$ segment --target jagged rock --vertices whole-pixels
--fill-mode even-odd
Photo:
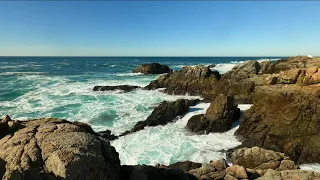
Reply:
[[[190,106],[194,106],[201,101],[197,99],[195,100],[180,99],[173,102],[170,102],[164,101],[158,106],[154,109],[152,113],[145,121],[141,121],[136,124],[130,131],[127,131],[120,135],[121,136],[122,136],[144,129],[144,127],[149,126],[165,125],[166,124],[173,121],[176,117],[185,113],[188,112]]]
[[[232,69],[230,73],[231,73],[231,79],[235,80],[236,81],[243,79],[245,79],[251,77],[253,75],[257,75],[259,72],[261,68],[260,64],[257,61],[253,60],[248,60],[250,61],[245,61],[245,62],[236,66]]]
[[[211,102],[210,106],[207,110],[206,112],[206,116],[202,115],[198,115],[194,116],[189,120],[187,124],[187,128],[193,132],[203,133],[203,132],[207,133],[212,132],[224,132],[230,130],[232,126],[232,122],[239,119],[240,115],[240,109],[234,104],[234,100],[232,96],[226,96],[222,94],[221,95],[217,97]]]
[[[157,168],[150,166],[141,165],[137,165],[135,166],[121,166],[121,179],[124,180],[197,180],[197,178],[190,174],[186,173],[179,169],[173,169]]]
[[[117,86],[95,86],[93,89],[93,91],[107,91],[120,90],[125,92],[129,92],[135,90],[142,87],[137,86],[125,85],[119,85]]]
[[[259,73],[264,74],[271,74],[275,72],[275,64],[271,61],[264,61],[259,63],[261,68],[259,72]]]
[[[5,167],[5,171],[2,179],[6,180],[21,179],[54,179],[58,178],[77,179],[111,179],[115,180],[119,179],[120,167],[120,162],[118,154],[112,146],[108,142],[101,139],[97,136],[88,132],[84,125],[80,126],[65,120],[61,120],[52,118],[47,118],[20,122],[24,128],[17,130],[14,134],[10,134],[0,139],[0,158],[6,163]]]
[[[320,108],[320,101],[319,97],[320,93],[320,88],[317,84],[305,86],[302,86],[290,84],[291,85],[283,85],[261,86],[256,88],[255,96],[253,105],[249,110],[245,111],[243,116],[240,121],[240,125],[235,134],[243,141],[243,145],[250,147],[257,146],[282,152],[290,156],[291,159],[299,163],[303,163],[320,162],[320,138],[319,133],[320,129],[320,125],[319,121],[320,117],[320,111],[317,110]]]
[[[110,141],[114,140],[118,138],[119,137],[113,134],[112,135],[110,130],[104,130],[106,131],[101,131],[96,133],[99,134],[101,137]]]
[[[238,179],[246,179],[248,178],[245,168],[242,166],[236,165],[232,165],[234,166],[231,166],[227,168],[226,169],[226,174],[228,174]]]
[[[224,170],[220,171],[216,171],[216,169],[210,164],[201,164],[203,165],[199,168],[190,170],[189,173],[193,175],[199,179],[223,179],[224,175],[225,177],[225,172]]]
[[[172,164],[166,167],[172,169],[177,168],[183,170],[185,172],[187,172],[193,169],[195,169],[200,167],[203,165],[200,163],[195,163],[190,161],[187,161],[183,162],[179,162]]]
[[[213,68],[217,65],[214,64],[212,64],[207,67],[209,68]]]
[[[258,147],[253,147],[251,148],[241,148],[234,151],[231,156],[232,162],[234,165],[238,165],[243,166],[246,168],[257,169],[273,169],[277,170],[296,169],[299,167],[292,161],[288,159],[290,158],[282,153],[276,152]]]
[[[171,70],[167,65],[163,65],[158,63],[152,63],[150,64],[143,64],[139,66],[133,70],[133,73],[137,73],[150,74],[157,74],[170,73],[172,72],[172,68]]]
[[[170,74],[160,76],[159,78],[153,81],[147,86],[145,88],[150,90],[160,88],[166,88],[163,92],[170,94],[178,94],[183,95],[187,94],[192,95],[203,95],[211,91],[215,84],[220,78],[221,76],[218,71],[212,71],[206,66],[199,65],[197,66],[186,66],[181,69]]]

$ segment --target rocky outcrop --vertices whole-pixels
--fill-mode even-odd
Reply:
[[[157,165],[156,166],[156,167],[174,169],[180,169],[184,171],[185,172],[187,172],[193,169],[195,169],[200,167],[203,165],[200,163],[195,163],[190,161],[186,161],[184,162],[179,162],[168,165],[170,166],[160,165],[161,164]]]
[[[286,156],[282,153],[276,152],[269,150],[257,147],[253,147],[251,148],[242,148],[238,149],[232,153],[231,158],[233,165],[239,165],[245,167],[243,168],[256,169],[254,170],[260,169],[264,169],[285,170],[291,170],[296,169],[299,167],[287,156]]]
[[[275,63],[271,61],[263,61],[259,63],[260,65],[260,69],[259,74],[271,74],[275,72]]]
[[[186,66],[181,69],[170,74],[160,76],[159,78],[153,81],[147,86],[144,88],[151,90],[159,88],[165,88],[164,92],[169,94],[182,95],[188,94],[191,95],[203,95],[211,91],[220,78],[221,76],[219,72],[210,70],[207,66],[197,65],[199,66]]]
[[[285,71],[296,68],[307,68],[317,66],[315,67],[320,67],[320,58],[313,58],[306,56],[297,56],[293,57],[290,57],[279,60],[275,63],[275,72],[278,73],[282,71]]]
[[[256,61],[247,61],[235,67],[232,70],[222,75],[221,79],[216,83],[212,90],[207,93],[204,95],[205,101],[209,102],[214,99],[221,94],[229,95],[234,97],[237,104],[238,103],[251,103],[252,101],[254,89],[254,83],[249,79],[259,74],[261,68],[260,64]]]
[[[224,132],[230,130],[232,126],[232,122],[239,119],[240,115],[240,110],[234,102],[234,100],[232,96],[226,96],[223,94],[221,94],[213,100],[210,105],[206,112],[206,115],[196,115],[191,118],[190,119],[187,124],[187,127],[190,131],[200,133],[220,132]]]
[[[120,165],[118,154],[112,146],[110,146],[109,142],[101,139],[93,133],[92,129],[88,125],[81,123],[73,123],[63,120],[50,118],[25,121],[8,121],[8,123],[18,123],[22,125],[15,132],[7,135],[0,140],[0,158],[4,163],[0,162],[0,166],[4,164],[3,175],[2,179],[12,180],[25,179],[75,179],[112,179],[116,180],[119,179]]]
[[[142,87],[137,86],[125,85],[118,85],[116,86],[95,86],[93,89],[93,91],[109,91],[120,90],[124,92],[129,92],[135,90]]]
[[[145,121],[141,121],[136,124],[130,131],[127,131],[120,135],[121,136],[122,136],[144,129],[144,127],[149,126],[165,125],[166,124],[173,121],[176,117],[182,115],[187,112],[188,112],[190,106],[194,106],[201,101],[197,99],[195,100],[180,99],[173,102],[170,102],[164,101],[158,106],[154,109],[152,113]]]
[[[240,137],[245,146],[257,146],[282,152],[288,155],[293,160],[299,163],[320,162],[320,138],[319,134],[320,130],[320,125],[319,121],[320,117],[319,105],[320,101],[319,97],[320,93],[320,88],[318,84],[303,86],[295,84],[275,84],[277,85],[261,86],[256,89],[255,96],[252,107],[246,111],[240,121],[240,126],[236,133],[236,135]]]
[[[150,64],[143,64],[139,66],[133,70],[133,73],[137,73],[150,74],[159,74],[168,73],[172,73],[172,69],[170,69],[167,65],[163,65],[158,63],[152,63]]]

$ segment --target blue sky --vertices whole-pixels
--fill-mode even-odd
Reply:
[[[5,56],[15,55],[54,56],[287,56],[305,54],[320,55],[320,2],[314,1],[307,2],[299,1],[273,1],[269,2],[257,1],[177,1],[173,2],[167,1],[87,1],[51,1],[17,2],[1,1],[0,6],[0,55]]]

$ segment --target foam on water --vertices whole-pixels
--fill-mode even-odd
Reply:
[[[317,172],[320,172],[320,164],[316,163],[312,163],[314,164],[303,164],[299,165],[300,169],[305,170],[309,170]]]
[[[148,127],[135,133],[124,136],[112,142],[112,145],[116,148],[119,153],[121,164],[127,164],[131,165],[140,164],[144,164],[153,165],[157,163],[166,164],[171,164],[175,162],[190,160],[194,162],[199,162],[203,163],[222,158],[225,158],[225,150],[235,147],[241,144],[233,134],[238,127],[238,125],[229,131],[224,133],[211,133],[207,135],[198,135],[191,133],[185,128],[188,121],[192,116],[205,113],[210,104],[208,103],[204,103],[191,107],[189,113],[173,122],[164,126]],[[242,105],[238,106],[243,110],[249,109],[251,105]]]

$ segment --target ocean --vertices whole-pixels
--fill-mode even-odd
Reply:
[[[93,87],[97,85],[119,85],[123,84],[145,86],[151,81],[155,79],[160,75],[144,75],[131,72],[135,67],[141,64],[155,62],[166,64],[174,70],[177,70],[184,66],[201,64],[205,65],[216,64],[215,70],[224,73],[236,65],[246,60],[276,60],[282,57],[0,57],[0,116],[8,115],[14,119],[25,120],[46,117],[52,117],[89,123],[95,131],[111,130],[116,135],[130,129],[139,121],[145,120],[159,103],[164,100],[171,101],[181,98],[200,98],[192,96],[178,96],[164,94],[156,90],[152,91],[141,90],[125,93],[115,91],[105,92],[93,92]],[[225,157],[225,151],[240,144],[233,134],[237,127],[235,123],[233,129],[224,133],[211,133],[207,135],[196,135],[188,132],[185,128],[188,119],[196,114],[204,113],[209,106],[209,103],[202,103],[190,108],[189,113],[174,122],[164,126],[148,127],[138,132],[120,138],[111,142],[119,153],[121,164],[133,165],[138,164],[154,165],[158,163],[167,165],[175,162],[189,160],[196,162],[207,162]],[[238,105],[242,111],[248,109],[252,105]]]

